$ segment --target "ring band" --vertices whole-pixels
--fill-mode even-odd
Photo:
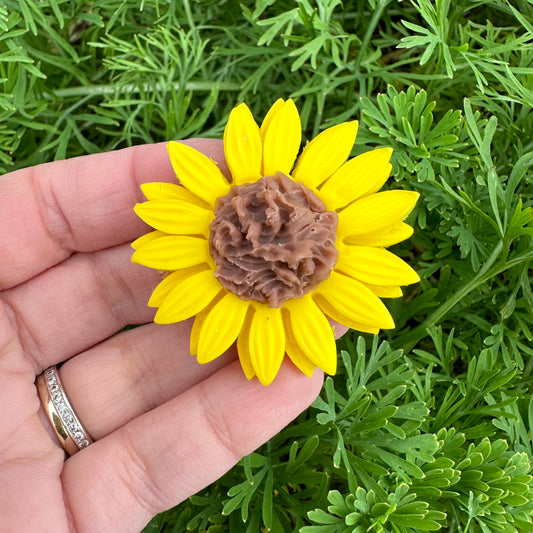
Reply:
[[[56,366],[51,366],[37,377],[36,384],[43,407],[60,442],[66,452],[70,457],[93,442],[93,440],[83,426],[76,415],[64,391]]]

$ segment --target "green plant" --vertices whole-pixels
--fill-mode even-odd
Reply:
[[[533,323],[532,261],[533,257],[533,51],[533,6],[529,0],[338,0],[185,0],[177,3],[158,0],[3,0],[0,6],[0,172],[4,172],[42,162],[144,143],[196,136],[220,136],[230,109],[244,99],[260,118],[278,97],[293,97],[301,113],[305,142],[324,128],[354,118],[361,121],[356,153],[376,147],[393,147],[392,176],[387,187],[413,188],[422,196],[409,222],[416,228],[412,238],[394,249],[420,273],[421,284],[407,288],[403,298],[387,301],[397,327],[374,338],[351,331],[339,343],[339,373],[327,379],[320,398],[287,428],[204,491],[152,520],[146,532],[296,532],[313,533],[379,531],[396,533],[427,530],[476,533],[532,531]]]

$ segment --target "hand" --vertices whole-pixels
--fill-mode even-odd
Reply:
[[[310,379],[285,362],[274,384],[264,388],[257,380],[247,381],[232,350],[208,365],[199,365],[187,350],[192,321],[166,326],[152,324],[154,311],[145,304],[161,277],[156,271],[131,264],[130,242],[148,230],[131,210],[135,203],[142,200],[140,182],[175,180],[164,144],[144,146],[37,166],[0,176],[0,440],[0,532],[137,532],[157,513],[171,507],[213,482],[244,456],[266,441],[311,403],[320,390],[323,375],[317,370]],[[65,460],[65,455],[38,398],[34,379],[47,368],[58,363],[65,391],[77,415],[95,442]],[[188,143],[224,165],[221,141],[193,140]],[[117,334],[127,324],[146,324]]]

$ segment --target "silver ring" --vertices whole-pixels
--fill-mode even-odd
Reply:
[[[45,411],[58,438],[66,453],[71,456],[94,442],[77,417],[66,395],[61,382],[58,371],[56,366],[51,366],[37,377],[36,383],[40,398]]]

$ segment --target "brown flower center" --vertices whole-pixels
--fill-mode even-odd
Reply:
[[[335,243],[338,218],[336,212],[330,212],[316,195],[303,185],[278,172],[275,176],[264,177],[254,183],[232,187],[227,195],[218,199],[215,206],[215,217],[210,226],[209,242],[211,255],[216,265],[215,275],[224,287],[244,300],[255,300],[273,307],[280,307],[289,298],[300,298],[328,277],[337,259],[338,254]]]

